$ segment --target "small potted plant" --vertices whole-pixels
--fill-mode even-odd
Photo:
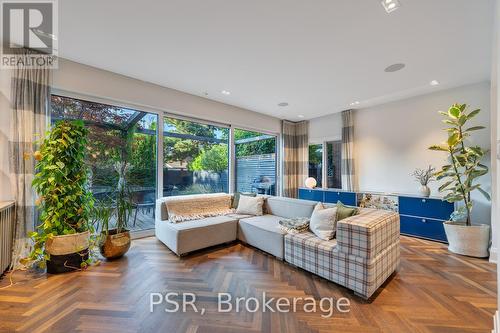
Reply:
[[[99,246],[101,255],[107,259],[116,259],[123,256],[129,250],[131,243],[130,233],[128,229],[128,222],[132,212],[132,205],[130,199],[130,194],[125,177],[129,164],[117,162],[114,169],[119,173],[119,178],[115,200],[109,200],[99,203],[96,208],[96,219],[101,223],[101,240]],[[110,223],[113,218],[116,222],[114,228],[110,229]]]
[[[48,273],[61,273],[84,268],[90,263],[89,253],[90,241],[90,235],[93,231],[93,226],[90,221],[90,215],[94,202],[92,194],[88,189],[88,169],[85,163],[85,150],[87,142],[87,131],[82,121],[62,121],[55,124],[42,142],[40,150],[34,154],[36,161],[36,172],[32,184],[39,197],[36,203],[39,210],[41,223],[35,232],[29,233],[34,243],[30,256],[21,262],[26,265],[38,263],[40,267],[46,266]]]
[[[431,192],[430,188],[428,187],[428,183],[434,180],[434,175],[435,167],[434,169],[431,165],[426,169],[418,169],[420,168],[415,169],[413,173],[411,174],[416,180],[418,182],[421,184],[420,193],[423,197],[429,197]]]
[[[444,199],[448,201],[461,204],[451,216],[452,221],[443,223],[449,244],[449,250],[455,253],[478,257],[487,257],[488,253],[490,226],[483,224],[472,224],[471,217],[473,205],[470,194],[474,191],[479,191],[487,200],[491,200],[489,194],[481,188],[478,178],[488,173],[488,167],[481,163],[486,151],[478,146],[467,146],[467,140],[473,131],[484,129],[484,126],[466,126],[469,121],[479,113],[480,109],[468,112],[466,104],[453,104],[447,112],[439,112],[446,118],[442,121],[449,126],[446,130],[448,134],[448,138],[445,144],[430,146],[430,150],[446,152],[449,157],[450,163],[442,167],[440,171],[435,174],[438,180],[444,180],[443,184],[439,187],[439,191],[445,193]]]

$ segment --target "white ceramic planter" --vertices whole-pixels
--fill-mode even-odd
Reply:
[[[461,223],[449,222],[444,222],[444,228],[448,239],[449,245],[448,250],[458,254],[476,257],[488,257],[489,255],[488,249],[490,237],[490,226],[484,224],[468,226]]]
[[[425,197],[429,197],[431,192],[430,188],[426,185],[422,185],[420,189],[420,192],[421,196]]]

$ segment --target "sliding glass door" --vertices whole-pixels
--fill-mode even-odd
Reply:
[[[51,102],[51,119],[52,123],[62,120],[82,120],[89,130],[87,161],[90,171],[90,186],[97,203],[113,206],[117,206],[117,186],[119,182],[125,182],[131,209],[128,226],[130,230],[135,231],[146,230],[154,228],[157,170],[157,133],[158,115],[112,105],[92,102],[74,98],[52,95]],[[112,219],[110,229],[115,222]]]
[[[222,192],[229,192],[229,128],[188,120],[164,117],[164,133],[163,152],[164,156],[163,171],[163,196],[168,196]]]
[[[266,134],[253,131],[238,129],[234,129],[235,159],[235,191],[240,192],[249,192],[272,195],[276,195],[277,168],[276,157],[277,140],[276,136]]]

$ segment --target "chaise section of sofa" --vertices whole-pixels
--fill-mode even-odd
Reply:
[[[231,197],[229,194],[219,193],[213,194],[193,195],[162,198],[157,200],[156,207],[155,236],[166,245],[171,250],[178,255],[182,255],[194,251],[212,246],[229,242],[236,240],[238,219],[241,217],[232,214],[209,216],[182,222],[175,223],[171,223],[167,205],[168,202],[182,200],[189,203],[191,201],[195,205],[202,200],[206,206],[212,199],[214,202],[222,197]],[[228,203],[227,209],[230,210],[230,199]]]
[[[291,264],[306,270],[351,289],[361,297],[368,298],[374,293],[399,266],[400,258],[399,223],[399,215],[393,212],[371,209],[362,209],[359,215],[338,221],[336,239],[325,241],[318,238],[313,234],[309,232],[298,234],[286,234],[285,239],[285,260]]]
[[[247,244],[251,245],[275,256],[280,259],[284,259],[284,237],[286,233],[280,229],[279,221],[285,218],[304,217],[310,217],[317,202],[279,197],[267,197],[265,205],[265,215],[241,219],[238,225],[238,239]]]

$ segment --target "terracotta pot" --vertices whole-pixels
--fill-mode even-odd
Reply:
[[[103,238],[100,245],[100,251],[101,255],[107,259],[115,259],[121,257],[129,250],[131,242],[130,234],[128,230],[125,230],[119,233],[118,234],[116,229],[109,230],[107,236],[104,232],[101,234]]]
[[[488,251],[490,236],[490,226],[484,224],[468,226],[462,223],[449,222],[444,222],[444,227],[449,244],[448,250],[454,253],[475,257],[488,257]]]
[[[82,262],[88,259],[89,253],[88,253],[90,233],[87,230],[86,232],[67,235],[55,236],[47,240],[45,246],[46,251],[50,254],[50,260],[47,260],[47,273],[52,274],[64,273],[80,269]]]

